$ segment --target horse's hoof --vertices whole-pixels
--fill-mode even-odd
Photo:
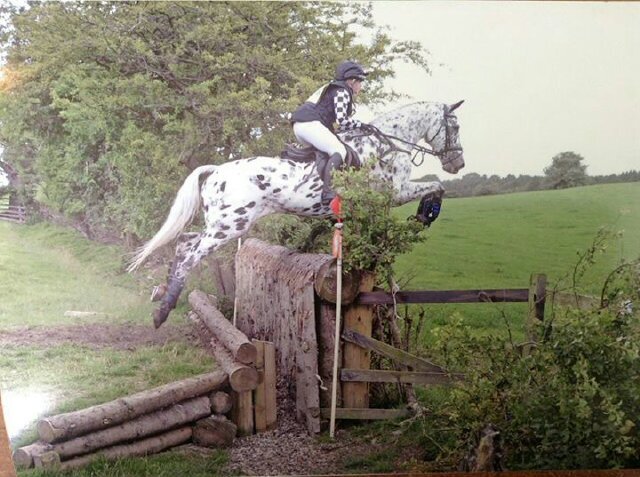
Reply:
[[[158,329],[167,319],[169,313],[164,311],[162,308],[157,308],[159,309],[154,310],[152,314],[153,318],[153,321],[155,329]]]
[[[153,302],[159,301],[163,298],[167,291],[167,286],[166,284],[162,284],[160,285],[154,286],[154,287],[151,294],[150,301]]]

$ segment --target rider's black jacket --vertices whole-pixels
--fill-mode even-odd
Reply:
[[[291,118],[291,123],[300,122],[304,122],[319,121],[330,130],[335,132],[336,114],[334,99],[337,93],[340,89],[344,89],[348,92],[349,100],[347,107],[347,117],[351,116],[354,111],[352,89],[343,81],[335,80],[329,83],[321,94],[320,98],[317,103],[307,101],[300,106],[293,114]]]

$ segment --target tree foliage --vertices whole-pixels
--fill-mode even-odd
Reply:
[[[202,164],[217,163],[244,156],[276,154],[291,135],[286,115],[320,85],[332,77],[335,64],[346,58],[355,58],[373,71],[363,101],[384,101],[396,95],[382,90],[382,80],[393,75],[392,61],[407,60],[428,70],[422,46],[413,42],[395,42],[373,24],[369,5],[356,3],[310,2],[33,2],[25,10],[7,5],[1,7],[1,40],[6,59],[0,90],[0,142],[5,147],[3,159],[21,173],[23,193],[90,226],[104,226],[138,236],[148,236],[164,217],[177,188],[189,171]],[[364,36],[372,37],[366,45],[358,39]]]
[[[552,164],[546,168],[544,170],[549,187],[553,189],[560,189],[585,185],[587,181],[586,166],[581,162],[585,159],[580,155],[569,151],[567,152],[561,152],[552,158]]]
[[[346,170],[335,173],[334,184],[342,199],[342,209],[344,220],[343,246],[346,266],[357,270],[374,272],[382,280],[390,280],[392,273],[392,265],[399,254],[409,251],[414,244],[426,239],[425,235],[420,233],[424,230],[424,225],[414,220],[402,220],[391,214],[394,203],[394,197],[391,185],[371,176],[370,172],[372,164],[363,166],[360,170]]]

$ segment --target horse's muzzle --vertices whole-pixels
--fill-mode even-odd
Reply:
[[[455,174],[465,166],[464,157],[462,152],[459,152],[451,159],[443,164],[442,167],[444,171],[451,174]]]

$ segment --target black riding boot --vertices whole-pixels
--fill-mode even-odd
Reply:
[[[339,169],[342,165],[343,160],[339,153],[333,153],[328,160],[326,165],[322,172],[321,177],[323,181],[323,185],[321,195],[321,202],[323,206],[328,206],[333,198],[335,198],[336,194],[332,187],[332,171]]]

